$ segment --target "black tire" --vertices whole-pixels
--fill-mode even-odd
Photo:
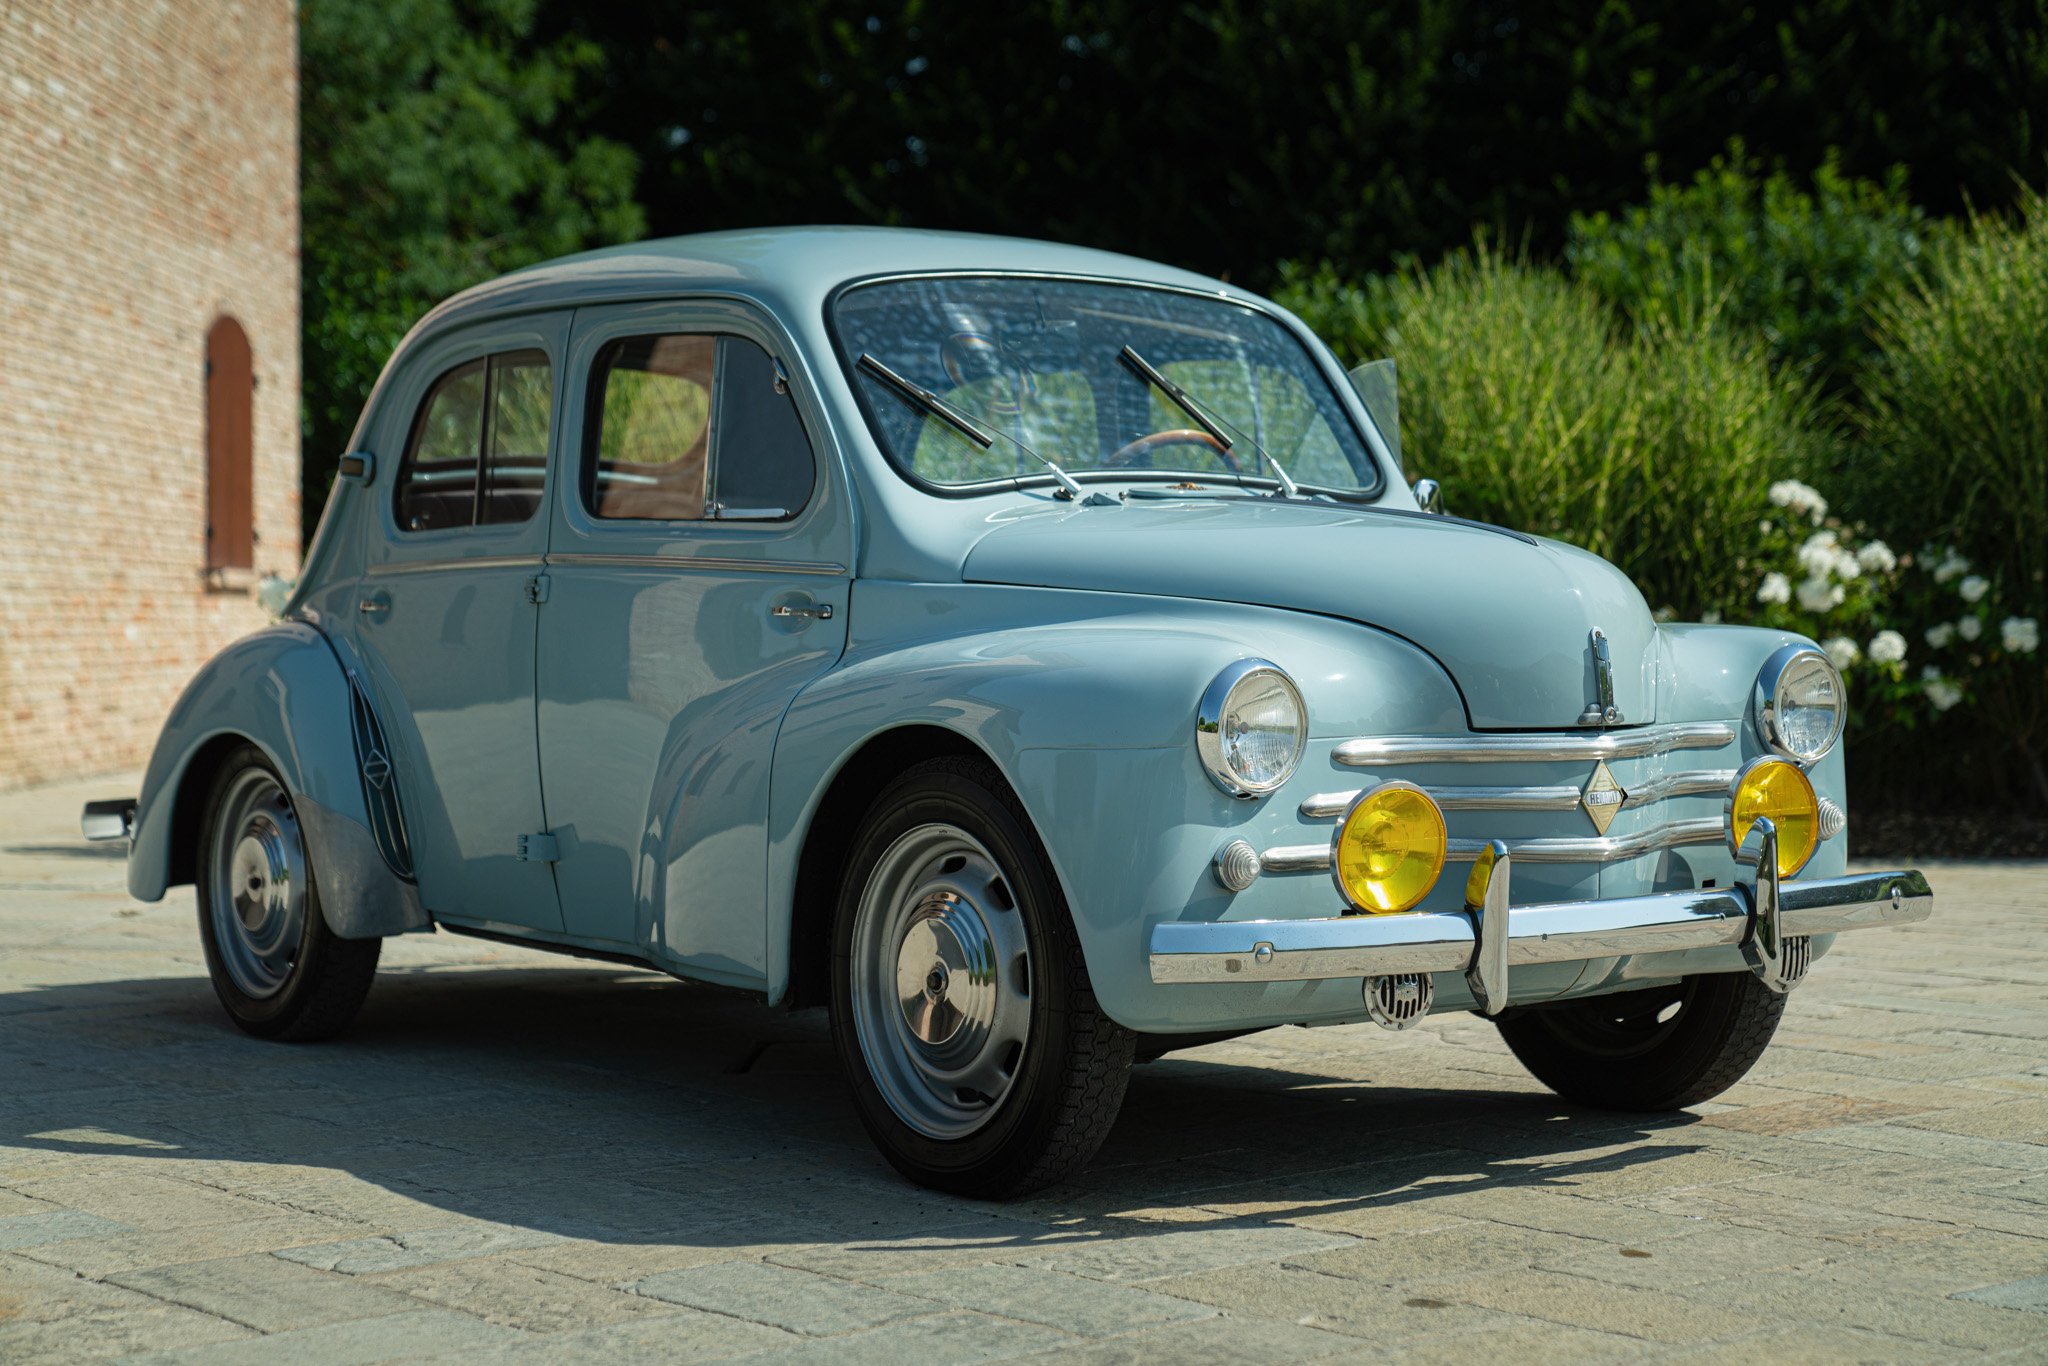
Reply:
[[[331,933],[321,909],[316,874],[301,839],[298,844],[304,886],[294,918],[281,922],[271,960],[251,965],[247,943],[222,944],[223,926],[216,923],[216,893],[227,895],[228,868],[219,852],[237,833],[222,829],[252,790],[268,805],[286,839],[297,838],[296,816],[282,780],[261,750],[245,744],[227,756],[216,775],[205,805],[195,863],[199,926],[210,977],[220,1003],[238,1027],[257,1037],[290,1041],[312,1041],[334,1037],[354,1019],[370,989],[381,950],[381,939],[342,939]],[[248,979],[257,971],[274,971],[280,979],[272,989],[252,989]]]
[[[1126,1091],[1136,1036],[1104,1015],[1096,1001],[1069,911],[1050,863],[1020,804],[993,766],[967,759],[941,757],[912,767],[877,796],[855,835],[844,871],[833,929],[831,1014],[834,1038],[862,1122],[888,1161],[913,1182],[976,1198],[1004,1199],[1050,1185],[1078,1169],[1094,1155],[1112,1127]],[[984,1102],[984,1114],[966,1121],[981,1126],[958,1136],[937,1137],[912,1125],[884,1093],[888,1059],[878,1066],[863,1049],[854,962],[865,895],[886,857],[937,827],[962,832],[990,855],[1002,889],[990,898],[993,916],[1018,915],[1029,959],[1022,989],[1000,1007],[1012,1021],[1028,1016],[1029,1030],[999,1098],[967,1090],[961,1103]],[[892,936],[872,925],[859,941],[864,954],[879,945],[886,954]],[[886,904],[908,904],[885,893],[878,882],[872,921],[892,914]],[[892,1035],[869,1005],[868,1028],[885,1050]],[[1017,987],[1000,964],[990,976],[999,992]],[[915,1041],[905,1037],[906,1050],[895,1067],[916,1069]],[[935,1007],[945,1008],[948,989],[941,978]]]
[[[1675,985],[1521,1010],[1500,1019],[1498,1027],[1509,1048],[1532,1074],[1562,1097],[1596,1108],[1636,1112],[1670,1111],[1709,1100],[1739,1081],[1758,1060],[1774,1034],[1787,1000],[1747,971],[1690,977]]]

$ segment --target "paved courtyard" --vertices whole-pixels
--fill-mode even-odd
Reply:
[[[1078,1182],[1005,1207],[934,1196],[901,1183],[859,1132],[817,1012],[786,1016],[733,994],[440,934],[395,941],[359,1025],[339,1043],[297,1047],[251,1041],[229,1027],[206,986],[189,888],[152,907],[126,899],[120,859],[76,840],[78,802],[124,788],[119,781],[0,798],[0,1362],[135,1355],[150,1360],[364,1362],[414,1358],[962,1362],[1057,1354],[1063,1361],[1546,1360],[1910,1361],[1965,1352],[2048,1359],[2048,865],[1933,865],[1937,917],[1905,931],[1848,936],[1795,994],[1777,1043],[1746,1084],[1689,1114],[1651,1120],[1577,1111],[1537,1088],[1482,1021],[1455,1015],[1397,1037],[1372,1027],[1275,1031],[1141,1066],[1110,1143]]]

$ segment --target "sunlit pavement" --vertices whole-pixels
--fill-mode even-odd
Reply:
[[[470,1357],[980,1361],[1056,1352],[1065,1360],[1549,1359],[1917,1360],[1966,1348],[2039,1361],[2048,1340],[2048,865],[1933,865],[1937,917],[1902,931],[1847,936],[1794,995],[1780,1038],[1746,1084],[1689,1114],[1645,1121],[1564,1107],[1525,1076],[1484,1021],[1445,1016],[1402,1036],[1368,1026],[1269,1032],[1140,1067],[1113,1138],[1079,1182],[1003,1207],[935,1196],[904,1185],[871,1149],[843,1092],[820,1016],[776,1013],[742,996],[441,934],[393,941],[363,1017],[341,1042],[301,1047],[257,1043],[231,1029],[206,985],[189,888],[152,907],[128,901],[119,858],[76,839],[82,799],[133,789],[119,780],[0,798],[0,1361],[131,1355],[212,1362]]]

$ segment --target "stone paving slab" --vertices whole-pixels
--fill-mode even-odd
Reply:
[[[0,1357],[3,1361],[875,1361],[1246,1362],[1917,1361],[1967,1350],[2027,1362],[2048,1358],[2048,866],[1933,864],[1938,917],[1900,932],[1845,936],[1794,995],[1776,1043],[1745,1082],[1683,1116],[1590,1113],[1561,1103],[1528,1078],[1484,1020],[1448,1015],[1401,1036],[1368,1027],[1270,1031],[1140,1067],[1120,1124],[1095,1164],[1065,1186],[1001,1207],[910,1189],[874,1154],[849,1107],[822,1021],[647,974],[439,934],[392,941],[365,1014],[344,1040],[308,1048],[265,1044],[234,1032],[207,987],[189,890],[147,907],[125,897],[121,860],[74,838],[79,803],[135,786],[122,780],[0,796]]]

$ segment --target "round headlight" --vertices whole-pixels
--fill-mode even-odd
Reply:
[[[1291,776],[1302,755],[1307,736],[1306,712],[1299,693],[1290,678],[1277,666],[1263,660],[1240,660],[1225,668],[1211,683],[1199,703],[1195,738],[1203,764],[1216,784],[1232,796],[1250,798],[1275,790]]]
[[[1447,832],[1441,811],[1425,791],[1410,783],[1389,780],[1363,793],[1353,802],[1337,834],[1331,863],[1338,887],[1354,908],[1373,914],[1402,912],[1414,907],[1429,893],[1443,870],[1447,851]]]
[[[1762,737],[1778,754],[1808,765],[1825,756],[1839,740],[1846,721],[1846,694],[1841,674],[1824,654],[1809,645],[1788,645],[1775,652],[1766,662],[1758,680]]]
[[[1819,802],[1809,779],[1795,764],[1769,756],[1757,758],[1743,768],[1732,785],[1726,811],[1730,849],[1739,853],[1743,841],[1759,817],[1771,819],[1777,834],[1777,870],[1780,877],[1791,878],[1808,862],[1819,843]]]

